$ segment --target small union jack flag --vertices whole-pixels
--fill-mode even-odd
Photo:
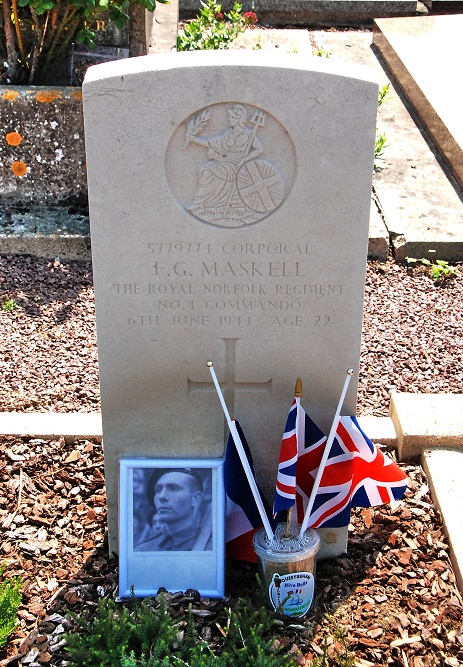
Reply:
[[[349,524],[351,507],[368,507],[378,505],[399,499],[404,493],[407,487],[408,479],[404,472],[388,457],[383,454],[362,431],[355,417],[340,417],[335,438],[320,482],[308,526],[316,528],[345,526]],[[305,424],[311,428],[315,436],[311,438],[306,436],[301,442],[304,446],[299,448],[299,457],[297,471],[297,521],[302,522],[304,514],[327,440],[312,421],[306,416]],[[317,432],[323,436],[317,440]]]
[[[294,399],[289,412],[281,445],[274,501],[273,512],[274,516],[281,511],[288,509],[294,505],[296,501],[296,466],[298,458],[298,429],[300,424],[299,415],[302,410],[299,397]]]

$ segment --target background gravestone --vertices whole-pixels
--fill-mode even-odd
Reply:
[[[82,45],[71,44],[69,51],[68,77],[62,83],[78,86],[82,85],[86,70],[89,66],[115,60],[138,56],[147,55],[153,22],[154,13],[146,10],[142,5],[132,4],[128,9],[128,20],[122,28],[118,28],[114,22],[109,20],[104,14],[97,14],[88,27],[94,34],[94,40],[95,46],[92,48]]]
[[[222,457],[227,436],[223,417],[205,362],[212,358],[232,416],[239,419],[251,446],[259,480],[272,499],[281,439],[297,376],[304,380],[303,406],[321,428],[328,432],[348,367],[358,368],[378,86],[322,59],[243,52],[201,52],[162,55],[104,64],[90,69],[84,84],[84,104],[103,425],[111,551],[117,551],[118,460],[121,456],[178,457]],[[347,531],[339,529],[321,534],[333,554],[345,549]],[[356,376],[345,399],[345,413],[355,414]]]

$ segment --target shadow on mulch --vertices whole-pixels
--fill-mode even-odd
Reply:
[[[2,372],[0,378],[0,402],[4,411],[25,412],[52,412],[95,411],[100,408],[92,270],[91,263],[40,259],[32,257],[0,257],[0,357],[2,361]]]
[[[42,317],[44,307],[55,303],[54,319],[58,322],[62,322],[73,316],[73,304],[79,301],[83,292],[93,287],[92,262],[50,260],[27,256],[21,258],[21,263],[16,256],[1,256],[0,261],[0,296],[2,302],[8,298],[14,298],[17,304],[29,317]]]

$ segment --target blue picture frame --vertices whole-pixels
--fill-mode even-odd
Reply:
[[[120,459],[119,514],[119,598],[155,596],[161,586],[170,592],[184,591],[188,589],[198,590],[201,596],[219,598],[224,597],[225,561],[225,498],[223,474],[223,459],[156,459],[136,457]]]

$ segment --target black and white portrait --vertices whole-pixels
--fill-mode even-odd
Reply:
[[[211,481],[212,473],[211,469],[192,468],[157,468],[153,469],[135,468],[133,472],[134,479],[133,490],[134,523],[133,528],[134,552],[169,551],[208,551],[213,549],[212,518],[212,492]]]
[[[223,459],[159,459],[144,457],[120,458],[119,503],[119,597],[126,598],[133,596],[144,597],[156,594],[161,587],[171,592],[193,588],[206,597],[220,597],[224,596],[225,538],[224,534],[225,512],[225,496],[223,474]]]

